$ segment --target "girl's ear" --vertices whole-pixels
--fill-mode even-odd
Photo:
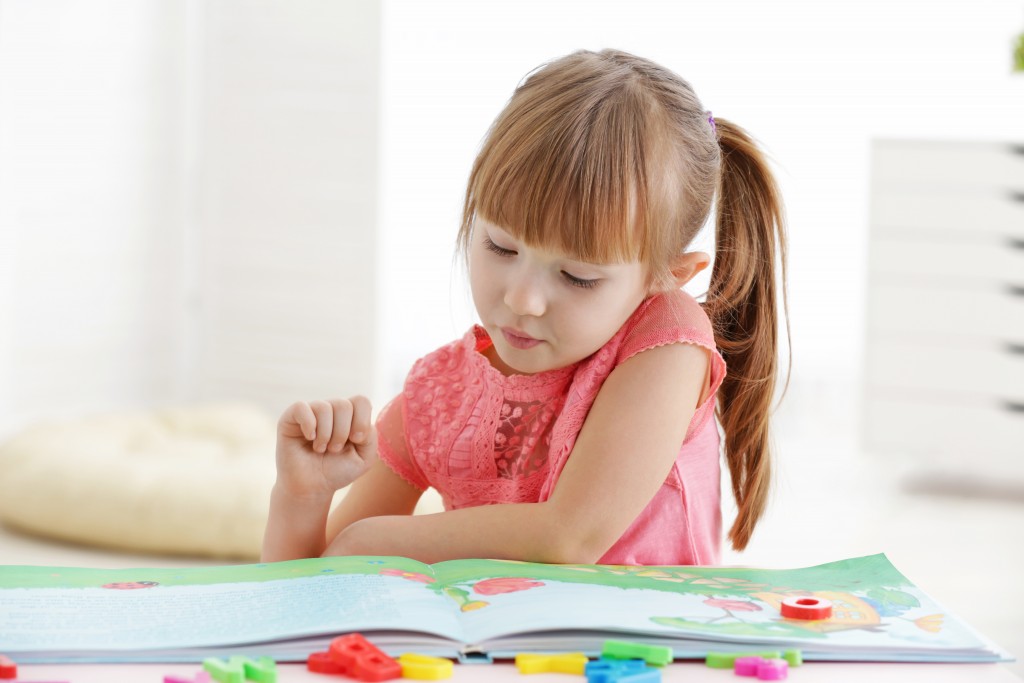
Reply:
[[[694,251],[696,252],[687,252],[676,257],[671,268],[670,280],[666,283],[667,287],[677,289],[681,288],[700,272],[706,268],[710,263],[711,259],[710,255],[704,252]]]

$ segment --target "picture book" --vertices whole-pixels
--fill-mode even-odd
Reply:
[[[428,565],[399,557],[344,557],[204,568],[120,569],[0,566],[0,652],[23,663],[200,661],[204,656],[270,656],[280,661],[301,661],[343,633],[360,632],[389,654],[415,652],[470,661],[510,658],[521,652],[580,651],[597,656],[605,639],[624,639],[672,647],[676,659],[704,657],[708,652],[801,648],[805,660],[975,662],[1006,660],[1003,652],[945,610],[896,570],[883,554],[792,570],[677,566],[552,565],[492,560],[459,560]],[[810,596],[832,602],[832,616],[819,620],[783,618],[779,604],[790,596]]]

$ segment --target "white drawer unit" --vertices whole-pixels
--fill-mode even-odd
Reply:
[[[864,443],[871,452],[911,455],[925,472],[960,473],[969,478],[1024,484],[1024,143],[880,140],[873,143],[871,166],[871,212],[864,390]]]

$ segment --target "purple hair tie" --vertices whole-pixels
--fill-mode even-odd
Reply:
[[[717,134],[717,131],[715,121],[711,111],[707,111],[707,121],[710,125],[712,129],[713,133]]]

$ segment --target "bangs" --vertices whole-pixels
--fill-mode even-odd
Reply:
[[[575,259],[592,263],[647,262],[651,248],[658,248],[659,232],[649,225],[648,148],[647,120],[654,106],[627,73],[601,79],[587,78],[567,82],[558,92],[537,88],[543,97],[520,90],[492,128],[470,175],[460,241],[467,247],[473,218],[480,215],[529,245],[558,250]]]

